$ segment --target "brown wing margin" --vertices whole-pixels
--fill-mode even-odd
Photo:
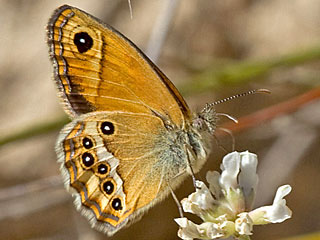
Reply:
[[[54,78],[59,92],[58,92],[60,99],[66,107],[64,108],[69,115],[73,118],[78,115],[94,111],[95,107],[82,96],[80,94],[76,94],[77,90],[77,86],[73,85],[69,78],[68,73],[68,64],[62,56],[55,55],[54,31],[55,24],[59,17],[62,11],[73,8],[67,5],[64,5],[55,10],[48,22],[47,29],[46,27],[47,33],[47,43],[49,48],[49,52],[50,60],[52,61],[54,69]],[[59,60],[63,62],[65,66],[63,72],[65,73],[61,76],[59,73],[59,63],[58,65]],[[63,84],[63,79],[69,87],[69,94],[65,88]]]

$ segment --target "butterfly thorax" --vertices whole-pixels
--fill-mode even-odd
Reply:
[[[160,134],[158,139],[155,144],[156,148],[162,149],[159,153],[159,158],[158,166],[165,166],[169,169],[165,171],[167,175],[166,178],[169,180],[184,173],[190,172],[189,164],[190,162],[193,172],[198,172],[206,160],[210,152],[210,150],[212,135],[207,126],[206,120],[198,116],[192,121],[196,121],[199,125],[187,122],[183,129],[173,125],[166,125],[167,131]]]

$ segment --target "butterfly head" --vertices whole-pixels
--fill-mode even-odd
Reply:
[[[216,128],[218,118],[215,110],[211,104],[206,104],[206,106],[198,113],[197,113],[192,122],[192,126],[202,132],[203,131],[210,132],[208,133],[213,134]]]

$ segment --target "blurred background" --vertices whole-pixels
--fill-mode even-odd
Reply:
[[[229,114],[239,119],[237,126],[226,119],[221,119],[219,126],[232,129],[236,142],[236,151],[250,150],[259,156],[258,172],[260,179],[256,205],[271,205],[277,187],[289,183],[293,188],[292,193],[286,197],[288,205],[293,211],[292,218],[283,223],[255,227],[252,239],[280,239],[301,236],[294,239],[307,239],[306,235],[319,240],[320,222],[320,178],[320,20],[320,0],[314,0],[162,0],[132,0],[132,20],[127,0],[55,1],[42,1],[0,0],[0,204],[0,239],[110,239],[89,227],[88,221],[75,210],[71,196],[63,188],[54,150],[55,141],[66,117],[58,101],[52,77],[52,68],[49,61],[46,41],[45,26],[54,9],[65,3],[75,6],[97,17],[116,28],[134,42],[154,60],[183,94],[192,110],[198,111],[207,103],[253,89],[268,88],[273,94],[252,95],[217,105],[217,111]],[[179,216],[176,204],[171,197],[152,208],[140,221],[116,234],[112,239],[177,239],[178,227],[172,219]],[[208,170],[218,170],[222,157],[227,153],[214,143],[212,154],[199,175],[203,178]],[[193,191],[191,177],[175,192],[180,200]],[[218,129],[217,136],[220,144],[230,151],[232,147],[231,138]]]

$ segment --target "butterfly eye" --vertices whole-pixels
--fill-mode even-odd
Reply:
[[[93,142],[90,138],[86,137],[84,139],[83,137],[82,143],[84,148],[89,149],[93,147]]]
[[[104,182],[102,186],[105,193],[109,195],[113,193],[114,192],[114,188],[115,188],[113,183],[111,183],[113,182],[109,180],[105,182]]]
[[[110,122],[103,122],[101,125],[101,129],[102,133],[106,135],[110,135],[114,133],[114,125]]]
[[[81,53],[88,52],[86,51],[90,50],[93,45],[93,40],[88,33],[84,32],[79,32],[81,33],[76,33],[74,37],[74,43],[77,47],[78,51]]]
[[[91,153],[85,152],[82,156],[82,163],[83,163],[85,167],[91,167],[94,163],[94,158]]]
[[[108,166],[104,164],[100,164],[98,167],[98,173],[102,175],[106,174],[107,172],[108,174],[109,168]]]
[[[114,198],[116,199],[113,199],[112,203],[112,207],[117,211],[122,209],[122,204],[120,199],[118,198]]]

